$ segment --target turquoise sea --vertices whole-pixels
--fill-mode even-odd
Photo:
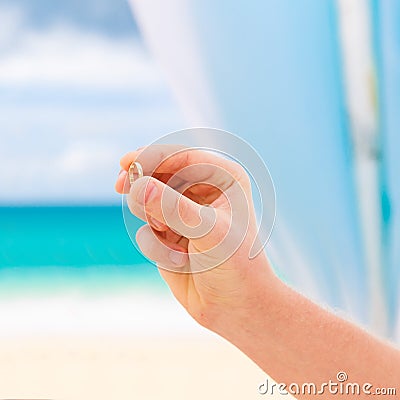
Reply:
[[[171,295],[168,288],[159,275],[157,268],[140,254],[131,241],[125,227],[122,206],[73,206],[67,207],[0,207],[0,319],[2,323],[0,337],[33,336],[38,335],[48,337],[53,335],[86,337],[103,336],[155,337],[169,335],[185,335],[202,333],[200,329]],[[136,229],[143,223],[129,213],[125,213],[133,238]]]
[[[117,291],[131,287],[144,286],[158,289],[164,287],[156,268],[143,257],[132,243],[125,228],[121,206],[79,206],[69,207],[53,206],[51,207],[0,207],[0,296],[9,296],[13,294],[30,293],[60,292],[80,289],[85,292],[100,291]],[[130,224],[134,230],[142,224],[133,217]]]

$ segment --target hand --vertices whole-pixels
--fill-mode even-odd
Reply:
[[[169,145],[154,145],[127,154],[121,160],[122,170],[115,185],[118,193],[128,193],[128,203],[131,213],[149,223],[137,231],[137,242],[144,255],[156,262],[161,274],[178,300],[200,324],[216,331],[223,329],[225,316],[242,312],[247,313],[256,307],[260,298],[260,291],[272,290],[277,281],[269,265],[265,254],[262,250],[255,258],[249,259],[250,250],[257,236],[257,229],[249,179],[244,169],[238,164],[208,152]],[[141,162],[145,176],[129,185],[126,172],[133,161]]]

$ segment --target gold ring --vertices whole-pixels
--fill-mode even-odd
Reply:
[[[140,163],[138,162],[132,162],[129,168],[128,173],[129,177],[129,181],[131,185],[135,182],[135,169],[138,176],[137,180],[138,179],[142,177],[143,177],[143,169]]]

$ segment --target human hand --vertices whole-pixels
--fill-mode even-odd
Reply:
[[[149,223],[137,231],[136,239],[143,254],[156,263],[161,274],[178,300],[199,323],[208,328],[221,333],[229,319],[240,313],[250,314],[267,290],[272,294],[277,280],[270,267],[265,253],[261,250],[256,257],[249,259],[250,250],[257,242],[257,227],[251,192],[251,183],[245,171],[239,164],[205,151],[169,145],[153,145],[127,154],[121,160],[122,170],[116,182],[116,190],[120,193],[128,193],[128,207],[134,215]],[[130,185],[126,174],[133,161],[141,163],[145,176]]]

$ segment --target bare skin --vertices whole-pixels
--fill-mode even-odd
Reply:
[[[400,393],[400,352],[388,344],[370,335],[360,328],[323,309],[289,287],[276,277],[264,252],[250,260],[248,254],[256,230],[250,183],[245,171],[237,164],[202,151],[183,152],[167,158],[176,148],[168,146],[152,146],[145,151],[139,150],[126,154],[121,160],[122,169],[116,183],[116,190],[120,193],[129,193],[129,208],[137,216],[149,223],[137,232],[137,241],[143,253],[158,264],[160,273],[177,299],[197,322],[228,340],[248,356],[276,381],[288,384],[312,382],[319,388],[321,384],[336,380],[337,373],[342,370],[348,374],[348,382],[360,383],[361,388],[359,399],[371,398],[370,394],[362,392],[363,383],[371,383],[370,391],[374,393],[375,388],[396,388]],[[234,254],[214,268],[200,273],[179,273],[180,269],[185,271],[207,269],[207,265],[214,261],[207,252],[222,240],[230,226],[231,207],[241,193],[245,193],[249,210],[249,226],[242,242]],[[176,210],[180,211],[179,216],[190,228],[199,224],[199,214],[211,219],[211,214],[203,213],[205,203],[213,208],[215,224],[210,232],[198,238],[187,237],[178,220]],[[175,173],[186,166],[207,163],[179,177],[177,185],[194,182],[205,177],[209,178],[212,184],[194,184],[181,195],[165,183]],[[139,161],[142,165],[146,176],[137,180],[130,186],[127,179],[127,171],[132,161]],[[304,393],[295,396],[300,399],[322,398],[326,399],[349,398],[349,395],[331,394],[326,386],[323,396]],[[168,205],[161,204],[161,194],[168,191]],[[232,229],[242,230],[233,224]]]

